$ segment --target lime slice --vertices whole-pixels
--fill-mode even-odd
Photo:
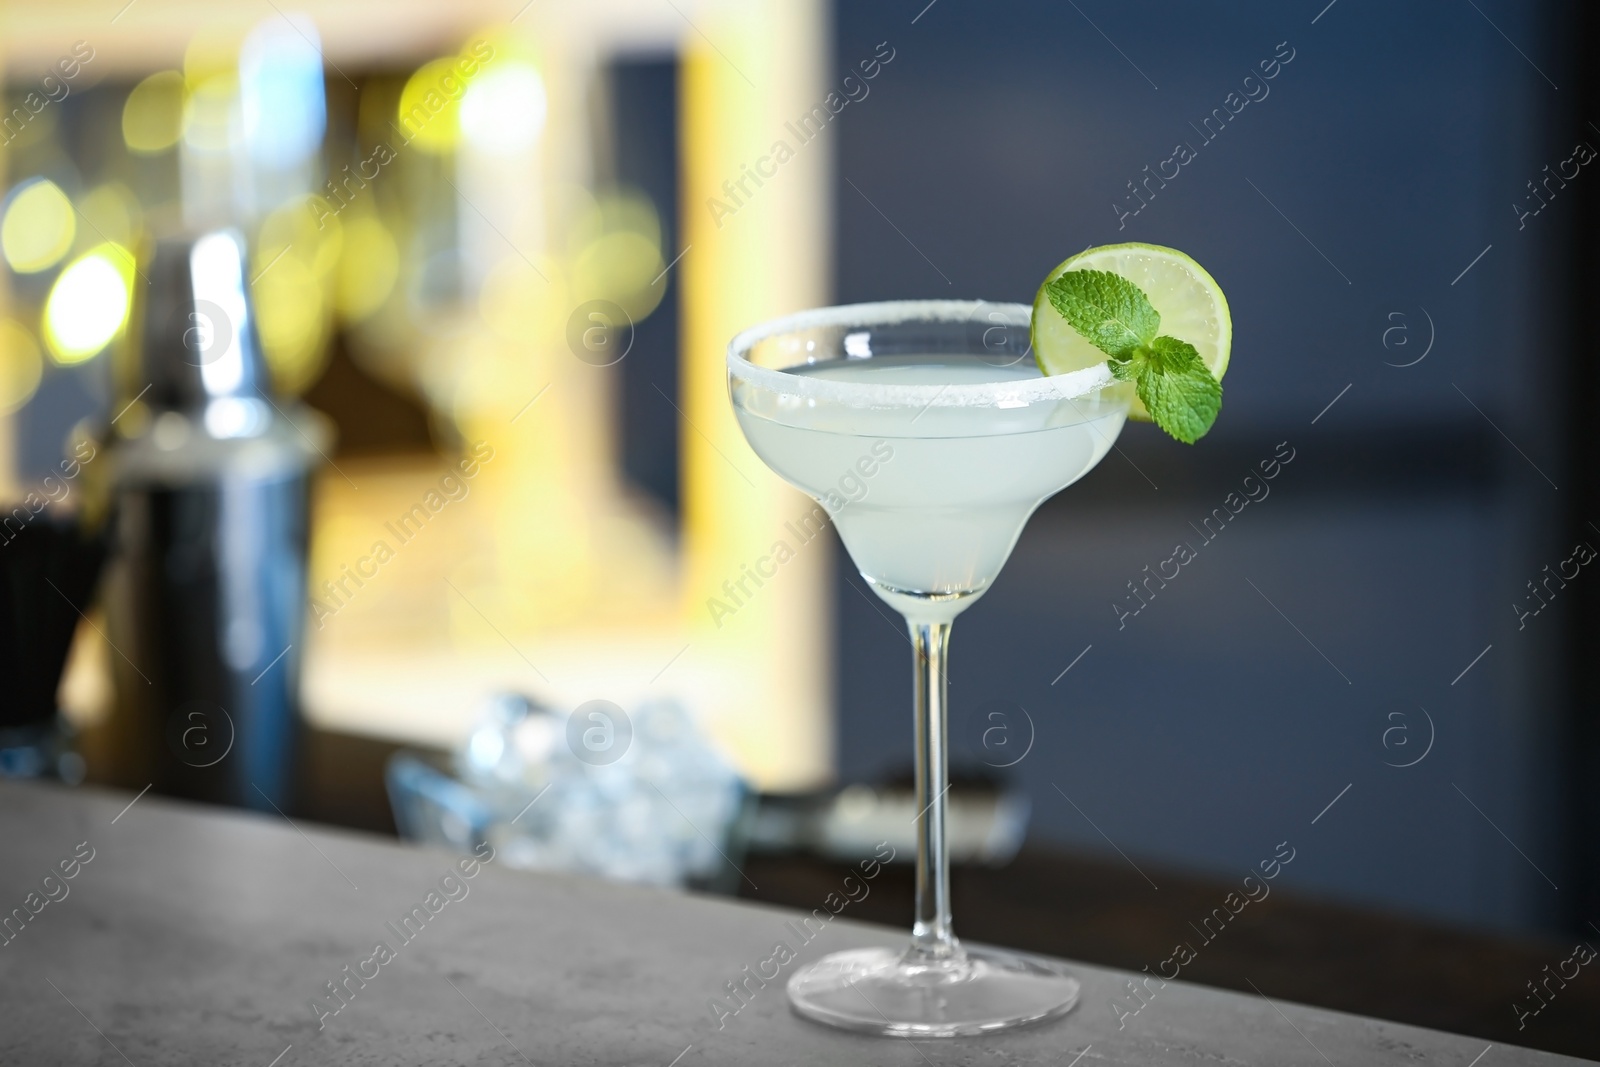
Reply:
[[[1051,271],[1038,290],[1032,313],[1032,338],[1036,361],[1045,375],[1064,374],[1106,362],[1106,355],[1073,329],[1049,302],[1044,285],[1070,270],[1097,270],[1118,274],[1139,286],[1161,317],[1160,332],[1193,344],[1204,363],[1219,382],[1229,363],[1232,328],[1227,301],[1213,277],[1189,256],[1174,249],[1150,244],[1130,243],[1090,248],[1067,259]],[[1150,417],[1140,399],[1134,397],[1129,417],[1149,422]]]

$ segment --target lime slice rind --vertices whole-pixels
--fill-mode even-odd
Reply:
[[[1042,282],[1035,298],[1032,320],[1034,356],[1045,375],[1069,373],[1107,362],[1107,357],[1067,323],[1050,303],[1044,287],[1068,270],[1102,270],[1117,274],[1139,285],[1161,317],[1160,332],[1193,344],[1213,376],[1220,381],[1228,367],[1232,332],[1231,317],[1225,295],[1209,273],[1185,253],[1167,247],[1138,243],[1092,247],[1061,262]],[[1136,397],[1130,409],[1130,418],[1148,421],[1150,416]]]

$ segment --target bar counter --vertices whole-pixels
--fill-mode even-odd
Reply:
[[[901,943],[903,931],[852,921],[848,904],[826,922],[803,911],[506,870],[490,856],[461,857],[263,816],[100,790],[0,782],[0,908],[10,919],[0,946],[0,1062],[97,1064],[216,1063],[259,1065],[444,1063],[698,1066],[702,1064],[1161,1065],[1550,1065],[1584,1061],[1176,981],[1164,984],[1085,963],[1072,965],[1084,986],[1080,1005],[1063,1020],[990,1037],[917,1041],[851,1035],[809,1023],[790,1013],[782,985],[794,968],[837,948]]]

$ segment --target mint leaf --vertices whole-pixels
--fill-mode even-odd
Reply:
[[[1122,381],[1132,381],[1137,382],[1140,370],[1144,367],[1145,355],[1143,348],[1137,348],[1125,359],[1112,359],[1107,362],[1113,378]]]
[[[1136,284],[1114,273],[1092,270],[1077,270],[1064,273],[1046,285],[1045,290],[1051,304],[1073,329],[1114,360],[1129,359],[1137,347],[1150,345],[1157,340],[1161,319],[1145,294]]]
[[[1136,392],[1156,423],[1166,432],[1181,442],[1193,444],[1211,428],[1221,408],[1222,387],[1206,366],[1193,346],[1174,337],[1158,336],[1147,346],[1141,346],[1123,365],[1112,364],[1113,375],[1124,380],[1131,377],[1136,381]]]
[[[1134,382],[1139,399],[1159,426],[1178,441],[1193,444],[1211,428],[1221,407],[1221,387],[1191,344],[1171,336],[1158,336],[1160,316],[1140,287],[1124,277],[1102,270],[1067,271],[1044,286],[1051,305],[1077,333],[1110,357],[1108,365],[1115,379]]]

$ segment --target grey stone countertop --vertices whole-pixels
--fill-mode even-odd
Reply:
[[[1119,1029],[1115,1000],[1132,1003],[1125,973],[1075,964],[1085,990],[1079,1006],[1063,1020],[991,1037],[912,1041],[835,1032],[790,1014],[782,984],[795,967],[833,949],[901,942],[904,932],[851,922],[847,908],[802,946],[791,925],[798,913],[712,898],[615,886],[578,878],[509,871],[490,860],[465,878],[450,855],[266,816],[181,804],[155,797],[33,784],[0,783],[0,915],[9,919],[0,944],[0,1064],[216,1064],[285,1067],[313,1064],[750,1065],[764,1064],[1003,1065],[1338,1065],[1430,1064],[1477,1067],[1583,1061],[1171,981]],[[780,940],[799,954],[734,1014],[711,1008],[730,982],[769,959]],[[398,929],[415,904],[427,918]],[[343,1000],[328,994],[333,981],[343,982]]]

